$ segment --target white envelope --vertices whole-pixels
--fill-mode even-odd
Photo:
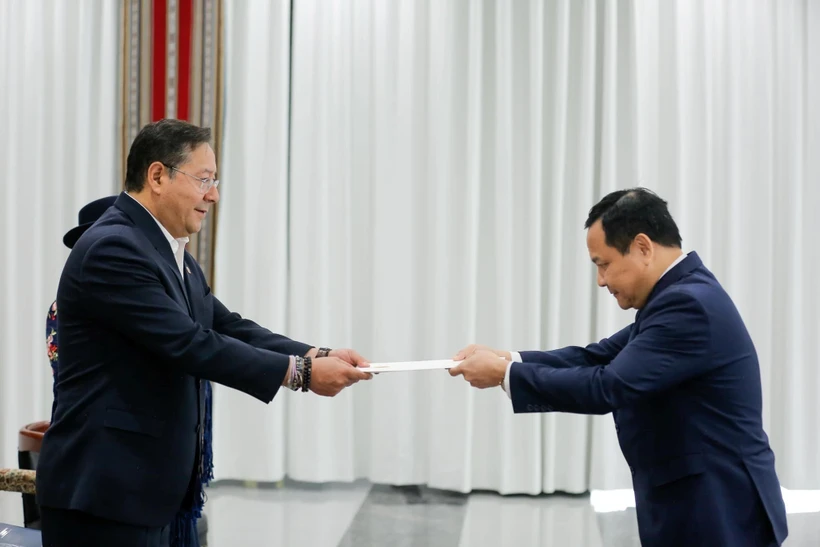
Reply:
[[[362,371],[375,373],[388,372],[416,371],[421,370],[444,370],[454,367],[462,361],[454,361],[450,359],[444,359],[442,360],[410,361],[406,362],[395,362],[371,363],[370,367],[361,369]]]

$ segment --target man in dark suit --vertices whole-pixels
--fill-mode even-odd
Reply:
[[[588,251],[598,271],[597,282],[614,296],[622,309],[638,309],[634,322],[611,337],[584,347],[568,347],[551,351],[507,352],[474,345],[461,350],[454,359],[464,361],[450,370],[480,389],[502,385],[512,400],[514,412],[566,412],[586,414],[613,414],[620,446],[631,469],[641,543],[647,546],[732,546],[757,547],[781,545],[787,535],[786,512],[775,468],[775,459],[762,425],[762,401],[759,365],[753,342],[732,300],[694,252],[683,254],[679,232],[665,201],[646,189],[613,191],[591,209],[586,223]]]
[[[78,213],[78,224],[63,235],[63,243],[68,249],[72,249],[77,241],[116,201],[118,196],[114,195],[97,199],[83,206]],[[54,397],[52,408],[52,421],[57,402],[56,389],[59,378],[59,341],[57,333],[59,324],[56,299],[49,308],[46,321],[46,342],[48,359],[52,368]],[[204,381],[202,385],[203,397],[203,445],[209,448],[212,435],[212,389],[209,381]],[[196,521],[196,535],[189,535],[189,541],[179,546],[186,547],[198,544],[203,546],[207,544],[208,523],[206,514],[202,511],[204,503],[196,508],[200,514]],[[24,509],[27,524],[31,520],[36,522],[36,527],[40,528],[40,513],[35,501],[35,495],[24,495]],[[200,479],[203,487],[208,485],[213,476],[212,472],[213,466],[212,450],[208,449],[203,451],[203,475]],[[184,529],[195,516],[186,510],[180,510],[174,519],[172,526],[172,534],[175,527]]]
[[[271,332],[229,310],[211,293],[200,266],[184,249],[189,236],[199,231],[204,217],[218,200],[215,157],[210,145],[210,130],[175,120],[163,120],[144,127],[133,141],[127,160],[126,190],[109,210],[78,239],[66,263],[58,289],[60,365],[54,421],[46,433],[37,470],[37,498],[42,510],[43,547],[91,545],[146,546],[188,545],[195,541],[194,523],[202,504],[203,465],[208,447],[203,436],[203,384],[207,379],[242,391],[266,403],[271,401],[281,386],[331,396],[369,375],[358,367],[368,365],[355,351],[320,349]],[[179,510],[188,513],[187,525],[171,525]]]

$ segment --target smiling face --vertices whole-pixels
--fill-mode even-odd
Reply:
[[[174,238],[188,237],[201,230],[203,220],[212,206],[219,201],[219,193],[216,187],[212,187],[204,194],[201,190],[201,183],[198,179],[216,179],[216,164],[214,152],[209,144],[201,144],[192,150],[182,164],[169,166],[156,162],[149,169],[149,184],[156,198],[156,208],[155,215]]]
[[[641,308],[645,304],[654,283],[652,279],[654,250],[652,243],[644,234],[639,234],[632,242],[626,254],[622,254],[617,248],[607,245],[606,238],[601,219],[590,226],[587,235],[587,244],[590,257],[597,268],[597,282],[600,287],[607,288],[615,298],[622,309]]]

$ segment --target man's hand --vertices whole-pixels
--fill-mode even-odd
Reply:
[[[465,360],[458,365],[448,370],[451,376],[463,375],[464,379],[469,382],[471,386],[482,389],[499,386],[503,383],[509,361],[493,351],[479,350],[474,352]]]
[[[369,380],[373,376],[337,357],[330,356],[313,360],[310,385],[309,389],[318,395],[332,397],[338,394],[341,390],[354,384],[360,380]]]
[[[364,368],[369,367],[369,362],[353,349],[335,349],[329,352],[329,356],[333,357],[337,357],[347,363],[357,367]]]
[[[454,357],[453,360],[460,361],[467,359],[479,351],[484,351],[491,352],[497,356],[506,359],[507,361],[511,360],[511,355],[509,351],[497,350],[484,345],[472,344],[460,350]]]

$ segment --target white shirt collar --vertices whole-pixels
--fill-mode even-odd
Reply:
[[[136,202],[148,212],[160,228],[163,234],[168,241],[171,249],[176,261],[180,274],[184,277],[183,269],[185,246],[189,241],[189,237],[178,238],[174,238],[170,233],[148,209],[138,200],[126,192],[125,194]]]
[[[663,277],[665,275],[672,269],[681,262],[688,256],[688,253],[683,253],[666,269],[660,277],[659,279]]]

